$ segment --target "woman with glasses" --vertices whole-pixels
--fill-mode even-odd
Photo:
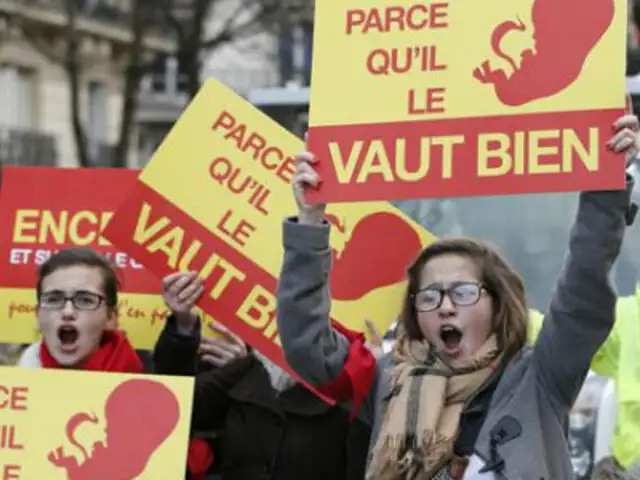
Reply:
[[[140,374],[145,371],[141,360],[125,336],[118,328],[118,297],[119,283],[115,270],[105,257],[90,249],[70,248],[54,254],[39,268],[36,287],[36,310],[38,325],[42,335],[42,340],[33,344],[25,350],[17,366],[29,368],[59,368],[91,371]],[[191,440],[189,452],[189,468],[193,478],[202,478],[210,462],[209,446],[200,440]],[[141,404],[130,406],[137,409],[137,414],[147,417],[149,422],[153,422],[153,411],[148,405]]]
[[[118,316],[117,309],[119,284],[115,271],[107,259],[93,250],[72,248],[58,252],[40,267],[36,285],[36,310],[38,326],[42,334],[42,341],[34,344],[25,351],[18,366],[40,366],[60,368],[138,373],[143,372],[143,366],[135,351],[126,338],[118,329]]]
[[[285,255],[278,289],[278,328],[287,361],[303,378],[341,402],[350,402],[362,418],[374,425],[367,471],[367,480],[483,479],[559,480],[573,478],[566,440],[567,416],[587,373],[591,359],[612,328],[616,298],[607,278],[620,249],[626,222],[631,220],[629,190],[581,193],[579,209],[570,240],[568,256],[535,347],[526,347],[528,314],[523,281],[495,249],[481,241],[465,238],[439,239],[422,251],[408,271],[408,287],[400,316],[401,330],[392,354],[377,361],[363,349],[361,337],[330,325],[330,267],[329,225],[324,220],[325,206],[305,204],[303,188],[317,186],[320,179],[315,169],[318,159],[306,152],[298,156],[293,185],[300,215],[284,222]],[[630,157],[638,152],[638,119],[627,115],[617,121],[608,148]]]

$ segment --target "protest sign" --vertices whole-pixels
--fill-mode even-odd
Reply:
[[[193,378],[18,368],[14,367],[0,367],[0,480],[15,480],[43,479],[52,480],[93,480],[99,478],[154,480],[160,479],[177,480],[184,478],[188,446],[192,404]]]
[[[282,356],[275,317],[277,280],[282,260],[282,220],[297,211],[290,184],[294,168],[293,155],[304,148],[301,141],[215,80],[208,80],[138,178],[132,193],[116,212],[105,232],[105,236],[161,277],[173,271],[198,271],[205,282],[205,292],[198,303],[202,309],[271,359],[289,370]],[[333,264],[331,282],[334,319],[353,329],[364,331],[367,317],[383,332],[397,318],[405,284],[405,270],[424,245],[434,238],[389,203],[343,204],[328,209],[328,220],[335,225],[332,232]]]
[[[482,2],[452,2],[440,0],[401,3],[384,0],[371,0],[362,5],[345,2],[317,2],[315,10],[313,64],[310,115],[309,149],[321,160],[318,169],[324,183],[307,197],[313,203],[511,194],[624,188],[624,159],[606,149],[614,120],[624,113],[625,90],[626,0],[607,0],[587,9],[579,0],[494,0]],[[581,12],[580,22],[572,21],[577,10]]]
[[[0,217],[2,224],[0,231],[0,342],[13,343],[30,343],[39,337],[35,316],[37,268],[56,251],[70,247],[88,247],[107,255],[116,267],[122,286],[119,301],[120,325],[136,348],[149,349],[154,345],[167,313],[160,295],[162,283],[130,256],[110,244],[101,234],[110,219],[117,205],[124,199],[129,188],[133,187],[138,171],[122,169],[67,169],[24,167],[5,167],[0,192]]]

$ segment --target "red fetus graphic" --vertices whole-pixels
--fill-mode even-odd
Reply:
[[[612,23],[615,11],[614,0],[596,0],[586,3],[582,0],[534,0],[532,11],[532,23],[535,52],[530,48],[523,52],[521,64],[518,68],[515,60],[506,54],[501,48],[504,37],[511,31],[524,31],[528,28],[520,21],[505,21],[496,26],[491,36],[491,47],[497,56],[508,62],[514,72],[509,78],[503,69],[492,70],[487,59],[473,71],[473,76],[482,83],[494,85],[496,97],[504,104],[510,106],[520,106],[535,100],[552,96],[564,90],[576,81],[581,72],[590,53],[598,43]],[[576,12],[580,12],[581,16],[576,18]]]
[[[422,247],[420,237],[414,228],[397,215],[389,212],[377,212],[361,219],[356,225],[342,252],[333,249],[332,256],[333,266],[331,280],[331,288],[332,298],[336,300],[355,300],[378,288],[392,285],[405,280],[407,268],[419,253]],[[345,226],[333,215],[327,215],[328,221],[344,234]]]
[[[66,470],[68,480],[132,480],[143,473],[152,455],[171,434],[176,427],[180,417],[179,402],[173,392],[164,385],[156,381],[143,379],[133,379],[120,384],[108,397],[105,408],[106,438],[105,442],[96,442],[90,454],[76,439],[75,434],[79,426],[87,422],[97,424],[99,419],[94,415],[85,413],[75,414],[67,423],[66,434],[69,443],[79,449],[83,457],[79,462],[75,455],[65,455],[63,447],[59,446],[48,455],[48,460],[55,466]]]

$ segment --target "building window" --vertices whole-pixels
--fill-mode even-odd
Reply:
[[[313,23],[307,23],[302,25],[303,37],[304,58],[302,67],[303,71],[304,85],[309,86],[311,82],[312,57],[313,47]]]
[[[186,93],[188,88],[187,76],[179,57],[164,55],[158,55],[153,64],[152,70],[149,75],[150,85],[150,91],[157,94],[174,95]]]
[[[281,30],[279,38],[279,64],[280,68],[281,84],[284,85],[292,81],[304,86],[309,86],[310,82],[311,72],[313,37],[313,24],[306,22],[299,24],[293,24],[285,23],[281,26]]]
[[[294,66],[294,35],[292,26],[288,22],[284,22],[281,27],[279,38],[279,50],[278,54],[280,78],[281,84],[285,85],[290,81],[294,79]]]
[[[31,130],[37,128],[36,121],[36,79],[35,72],[30,69],[18,66],[8,64],[0,65],[0,106],[0,124],[6,127],[10,127],[22,130]]]
[[[3,63],[0,67],[0,163],[11,165],[54,165],[56,161],[56,146],[54,137],[38,131],[38,76],[35,70],[13,64]]]

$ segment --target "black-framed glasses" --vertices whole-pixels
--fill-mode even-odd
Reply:
[[[480,283],[470,282],[459,282],[447,288],[432,286],[426,288],[413,295],[415,308],[421,312],[428,312],[438,309],[442,304],[446,294],[454,305],[461,306],[471,306],[477,303],[483,294],[487,292],[486,287]]]
[[[75,309],[81,311],[93,311],[98,309],[105,300],[105,297],[97,293],[86,291],[78,291],[69,296],[60,291],[45,292],[41,294],[38,304],[40,308],[48,310],[62,310],[69,300]]]

